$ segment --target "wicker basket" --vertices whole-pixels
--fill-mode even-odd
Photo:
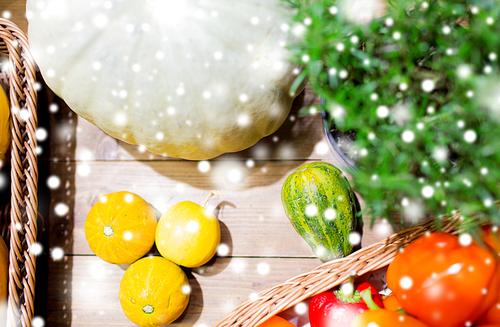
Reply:
[[[7,78],[11,111],[11,155],[10,159],[11,177],[11,199],[9,208],[3,211],[9,213],[4,222],[11,226],[7,229],[1,228],[9,232],[4,235],[6,242],[9,246],[9,282],[8,289],[7,322],[8,327],[20,326],[29,327],[34,314],[34,300],[36,257],[30,250],[32,244],[36,242],[37,234],[37,191],[38,173],[36,149],[37,145],[35,134],[38,125],[36,108],[37,104],[36,79],[35,63],[30,53],[26,35],[13,23],[4,19],[0,19],[0,51],[3,59],[8,57],[9,68],[1,74]]]
[[[250,327],[257,326],[273,316],[315,295],[335,287],[349,280],[350,276],[361,276],[385,267],[391,262],[401,247],[436,229],[435,221],[431,219],[414,227],[395,234],[383,240],[361,249],[344,258],[333,260],[321,265],[314,269],[290,279],[285,282],[260,292],[255,299],[248,300],[242,303],[218,322],[214,327]],[[443,219],[440,231],[456,234],[457,222],[460,218],[460,213]]]

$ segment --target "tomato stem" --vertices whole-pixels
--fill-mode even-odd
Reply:
[[[199,204],[206,209],[208,208],[208,204],[211,198],[215,195],[219,196],[217,197],[221,197],[224,195],[220,192],[215,190],[211,190],[207,197]]]

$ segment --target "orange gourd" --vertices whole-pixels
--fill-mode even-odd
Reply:
[[[149,256],[141,259],[132,264],[126,271],[121,281],[120,286],[119,295],[120,303],[125,314],[132,322],[140,326],[147,327],[164,326],[176,320],[184,311],[188,305],[190,294],[190,288],[188,280],[184,272],[179,266],[168,260],[160,256]]]
[[[92,207],[87,216],[85,224],[85,232],[86,238],[91,249],[96,255],[105,261],[116,264],[130,264],[142,257],[152,248],[155,238],[155,232],[157,223],[155,210],[143,199],[137,195],[129,192],[117,192],[103,195],[97,203]]]
[[[257,326],[260,327],[294,327],[296,326],[287,320],[279,316],[274,316],[270,318],[263,323]]]
[[[9,251],[6,244],[0,236],[0,325],[4,325],[6,321],[7,295],[8,297],[8,283],[9,275],[8,277],[9,261]]]
[[[0,169],[5,166],[8,156],[8,150],[10,146],[10,140],[11,142],[10,133],[10,106],[9,101],[5,92],[3,88],[0,85]]]

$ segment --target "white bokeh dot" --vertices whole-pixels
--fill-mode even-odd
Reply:
[[[67,214],[69,211],[69,207],[64,203],[57,203],[54,209],[55,213],[59,216],[63,216]]]
[[[199,161],[197,167],[200,172],[205,173],[209,172],[210,171],[211,165],[209,161],[203,160],[201,161]]]
[[[354,289],[353,285],[350,283],[345,283],[340,286],[341,293],[345,295],[349,295],[353,293]]]
[[[473,239],[472,240],[472,236],[468,233],[463,233],[459,235],[459,243],[463,246],[467,246],[471,244]]]
[[[376,111],[378,117],[380,118],[384,118],[388,117],[389,114],[389,110],[387,106],[379,106]]]
[[[35,135],[37,140],[39,141],[43,141],[47,139],[48,133],[46,129],[42,127],[40,127],[36,130]]]
[[[133,202],[134,198],[134,195],[130,193],[127,193],[126,195],[125,193],[124,200],[126,203],[130,203]]]
[[[54,247],[51,251],[51,256],[54,261],[58,261],[62,259],[63,259],[65,254],[63,249],[59,247]]]
[[[123,237],[124,240],[128,241],[132,240],[133,236],[133,233],[129,231],[125,231],[127,232],[124,232]]]
[[[423,79],[421,86],[423,91],[426,92],[430,92],[434,90],[435,86],[435,84],[433,80],[429,79],[425,79],[424,81]]]
[[[349,236],[349,241],[351,245],[356,246],[360,244],[361,242],[361,235],[357,232],[351,232]]]
[[[269,264],[265,263],[259,263],[257,267],[257,272],[261,275],[265,275],[269,274],[270,270],[270,268]]]
[[[307,216],[311,217],[316,215],[318,213],[318,209],[315,204],[310,204],[305,208],[305,212]]]
[[[57,112],[59,108],[58,104],[53,103],[49,105],[49,110],[51,113],[55,113]]]
[[[45,325],[45,320],[41,317],[37,316],[33,318],[31,324],[32,327],[44,327]]]
[[[82,177],[89,176],[89,175],[91,171],[90,165],[87,163],[82,163],[77,166],[77,172],[79,176],[84,176]]]
[[[218,60],[222,59],[223,55],[221,52],[218,51],[214,53],[214,57],[217,61]]]
[[[434,194],[434,188],[431,186],[427,185],[422,188],[421,193],[424,198],[431,198]]]
[[[59,177],[54,175],[50,176],[49,176],[47,180],[47,186],[51,189],[56,189],[60,186],[61,182]]]
[[[236,183],[241,182],[243,178],[243,174],[239,169],[235,168],[234,169],[230,169],[227,174],[227,176],[228,180],[234,183]]]
[[[186,284],[181,287],[181,292],[186,295],[191,294],[191,288],[189,284]]]
[[[37,242],[35,243],[33,243],[30,248],[30,252],[34,255],[37,256],[41,255],[43,251],[43,245]]]
[[[294,306],[294,312],[298,315],[303,315],[307,313],[308,311],[308,306],[307,304],[303,302],[300,302]]]
[[[464,136],[463,137],[466,142],[471,143],[475,142],[477,138],[477,135],[475,131],[473,130],[467,130],[464,134]]]
[[[405,130],[402,134],[401,137],[404,142],[409,143],[413,142],[414,138],[415,140],[415,135],[413,131],[409,130]]]
[[[463,64],[457,67],[457,74],[459,78],[464,79],[468,78],[472,73],[472,69],[467,65]]]
[[[335,209],[331,208],[329,208],[325,210],[324,215],[327,220],[332,220],[336,218],[337,217],[337,213]]]
[[[220,243],[217,249],[217,254],[222,257],[226,256],[230,253],[230,249],[228,245],[223,243]]]
[[[401,288],[406,290],[411,288],[413,286],[413,282],[412,278],[408,276],[405,276],[400,279],[399,285]]]

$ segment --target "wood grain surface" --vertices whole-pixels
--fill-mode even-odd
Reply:
[[[105,134],[97,127],[80,118],[67,107],[65,103],[50,91],[39,76],[42,86],[39,92],[39,126],[48,136],[40,138],[39,179],[40,243],[44,249],[37,261],[37,286],[35,300],[35,315],[43,320],[46,326],[134,326],[122,312],[117,295],[120,281],[126,267],[109,264],[101,260],[92,253],[85,238],[84,226],[87,213],[100,196],[112,192],[126,190],[138,194],[151,204],[160,214],[176,203],[185,200],[200,202],[210,190],[217,189],[223,193],[223,198],[214,198],[210,201],[221,224],[221,242],[229,247],[228,253],[218,255],[204,267],[186,270],[192,291],[191,298],[186,313],[172,325],[208,327],[215,323],[234,307],[256,293],[321,264],[304,241],[295,231],[284,214],[280,197],[281,185],[288,174],[305,163],[317,160],[328,161],[342,167],[338,158],[328,147],[323,132],[321,117],[317,115],[300,117],[299,108],[319,103],[317,97],[307,90],[297,98],[287,120],[279,130],[245,151],[223,155],[208,162],[211,169],[204,172],[199,169],[200,162],[167,158],[151,154],[134,145],[124,143]],[[24,11],[25,1],[0,1],[0,15],[8,16],[26,32],[27,26]],[[392,231],[388,224],[378,220],[372,230],[365,224],[363,246],[385,238]],[[153,248],[150,254],[158,254]]]

